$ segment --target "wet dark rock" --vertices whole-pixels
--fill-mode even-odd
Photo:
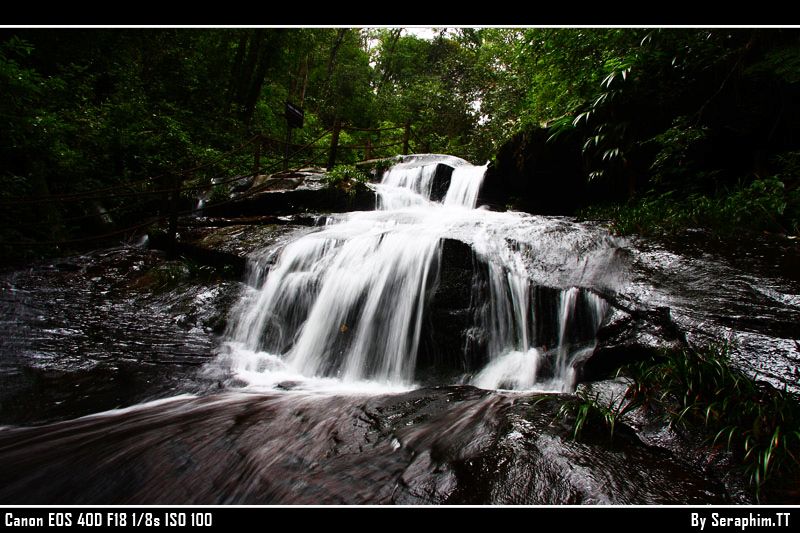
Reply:
[[[466,335],[473,319],[472,312],[472,285],[474,273],[474,255],[470,246],[458,240],[444,239],[441,244],[442,250],[439,268],[433,268],[439,272],[439,277],[433,282],[425,319],[418,359],[418,368],[431,379],[431,373],[435,373],[437,378],[442,378],[442,374],[462,374],[471,366],[465,358]]]
[[[39,264],[3,276],[0,306],[4,320],[0,321],[0,424],[33,424],[85,415],[102,410],[128,406],[150,399],[198,390],[204,382],[195,375],[199,366],[216,354],[216,334],[224,328],[228,310],[241,289],[240,283],[220,279],[213,270],[192,271],[183,261],[167,262],[161,252],[133,247],[120,247],[67,258],[57,263],[80,265],[79,269],[58,269],[49,264]]]
[[[237,176],[220,180],[224,183],[216,185],[217,189],[222,188],[228,196],[234,196],[238,193],[242,193],[250,189],[253,185],[257,177],[256,175],[250,174],[249,175]]]
[[[452,176],[454,169],[452,166],[440,163],[436,168],[432,178],[431,191],[431,200],[434,201],[439,202],[443,201],[450,186]]]
[[[294,389],[298,387],[300,383],[296,381],[285,381],[276,385],[276,389],[289,391]]]
[[[168,360],[167,356],[146,362],[118,360],[113,364],[100,363],[90,368],[55,368],[20,365],[13,369],[6,369],[0,376],[0,425],[36,425],[88,415],[100,411],[131,406],[158,397],[168,397],[188,391],[186,377],[196,371],[199,359]]]
[[[268,248],[293,235],[298,231],[310,231],[306,228],[292,225],[231,225],[214,228],[196,228],[184,231],[180,236],[180,241],[207,250],[232,256],[243,259],[255,252]]]
[[[360,190],[351,194],[338,188],[328,186],[324,182],[325,172],[320,169],[308,169],[264,176],[257,176],[249,190],[228,202],[203,209],[203,215],[213,217],[240,217],[244,216],[285,215],[307,212],[338,212],[375,209],[375,194],[371,191]]]
[[[638,309],[622,306],[612,300],[609,310],[596,335],[597,345],[592,355],[588,358],[579,371],[579,381],[586,381],[602,379],[624,365],[641,361],[660,355],[666,350],[674,350],[688,347],[686,336],[672,319],[669,308],[661,307],[650,309]]]
[[[139,298],[142,304],[150,305],[169,313],[176,325],[182,329],[188,331],[199,328],[206,333],[221,335],[225,330],[231,309],[240,296],[241,290],[241,283],[225,280],[220,280],[212,284],[198,283],[186,280],[179,286],[159,294],[149,294]]]
[[[722,482],[695,470],[685,459],[661,448],[644,445],[621,428],[612,443],[606,429],[587,427],[580,442],[571,439],[572,421],[558,416],[560,406],[569,396],[507,395],[465,387],[450,386],[415,390],[404,394],[377,396],[322,396],[288,392],[265,395],[225,393],[198,398],[178,398],[156,405],[143,405],[127,412],[112,413],[36,428],[7,429],[0,433],[0,462],[6,466],[0,478],[0,504],[433,504],[708,504],[733,503]]]
[[[179,221],[179,227],[193,228],[214,227],[221,227],[241,225],[279,225],[302,226],[315,226],[324,225],[326,217],[321,215],[307,214],[276,216],[272,215],[260,216],[230,218],[222,217],[193,217],[185,219]]]
[[[81,265],[75,263],[65,262],[60,262],[55,264],[55,266],[58,270],[66,272],[73,272],[81,270]]]
[[[327,171],[321,168],[309,168],[307,169],[285,171],[269,175],[260,175],[256,176],[250,188],[251,190],[272,191],[277,191],[294,190],[301,187],[308,189],[320,189],[326,187],[323,181]]]
[[[800,341],[800,285],[797,281],[797,271],[790,269],[798,253],[796,242],[767,235],[739,235],[735,241],[718,239],[704,231],[690,231],[681,235],[663,239],[630,239],[632,282],[627,292],[631,299],[653,306],[669,307],[672,319],[684,332],[693,347],[722,342],[728,345],[732,365],[754,379],[767,381],[776,387],[800,393],[796,341]]]
[[[583,140],[578,132],[567,132],[549,141],[551,133],[545,128],[533,127],[516,134],[499,148],[494,163],[489,166],[478,200],[478,205],[488,205],[500,208],[508,207],[537,214],[554,215],[571,215],[587,204],[590,198],[596,202],[598,198],[591,196],[581,150]]]
[[[299,231],[313,231],[308,226],[288,224],[224,224],[220,226],[206,226],[186,227],[180,231],[176,245],[176,254],[210,266],[224,270],[231,279],[242,279],[246,270],[248,256],[256,252],[276,245]],[[165,249],[169,246],[166,237],[163,233],[152,233],[150,237],[150,247]]]

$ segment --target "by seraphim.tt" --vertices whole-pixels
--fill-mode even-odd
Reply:
[[[709,513],[711,514],[693,513],[690,514],[690,523],[692,527],[699,528],[702,532],[707,526],[711,527],[736,528],[741,530],[745,530],[749,527],[789,527],[790,517],[791,513],[787,512],[765,513],[749,513],[745,516],[723,516],[719,513]]]

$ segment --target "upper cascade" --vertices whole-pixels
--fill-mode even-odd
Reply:
[[[458,206],[475,209],[481,185],[488,165],[474,166],[462,159],[452,156],[433,154],[412,155],[403,157],[402,161],[385,172],[377,189],[380,195],[379,208],[383,210],[399,209],[416,205],[424,205],[429,202],[438,202],[450,206]]]

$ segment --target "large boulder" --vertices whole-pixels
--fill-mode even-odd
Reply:
[[[590,199],[590,189],[587,183],[587,175],[581,151],[582,140],[578,132],[567,132],[549,141],[551,133],[546,128],[534,127],[516,134],[499,148],[494,161],[488,168],[478,201],[478,205],[488,205],[497,209],[511,208],[542,215],[574,215],[578,209],[586,206]]]
[[[352,193],[326,184],[324,171],[320,169],[308,169],[299,171],[284,172],[271,175],[256,176],[251,186],[247,191],[235,196],[229,201],[205,208],[202,214],[214,217],[235,217],[259,215],[284,215],[308,212],[338,212],[375,209],[375,194],[368,190],[357,190]]]
[[[641,361],[658,356],[666,351],[684,348],[688,346],[685,334],[672,319],[669,308],[665,307],[647,308],[635,308],[622,305],[612,298],[608,298],[611,304],[608,312],[596,335],[597,345],[594,351],[579,370],[579,381],[589,381],[602,379],[624,365]]]

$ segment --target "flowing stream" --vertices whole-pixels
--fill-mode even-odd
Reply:
[[[797,388],[798,281],[774,274],[773,263],[736,256],[740,264],[704,250],[699,255],[649,242],[615,238],[597,224],[476,207],[486,168],[449,156],[407,156],[373,185],[376,209],[328,215],[321,226],[255,226],[244,223],[213,230],[231,248],[251,244],[245,280],[204,278],[196,265],[167,261],[157,251],[131,246],[97,251],[0,275],[0,504],[683,504],[744,503],[752,501],[722,457],[707,457],[662,423],[646,418],[619,421],[612,443],[603,424],[588,424],[581,439],[574,439],[574,421],[563,410],[578,385],[612,400],[623,395],[627,383],[610,380],[587,384],[584,373],[617,330],[627,335],[616,345],[634,352],[664,333],[647,320],[658,306],[692,340],[731,334],[741,347],[734,360],[770,382]]]

